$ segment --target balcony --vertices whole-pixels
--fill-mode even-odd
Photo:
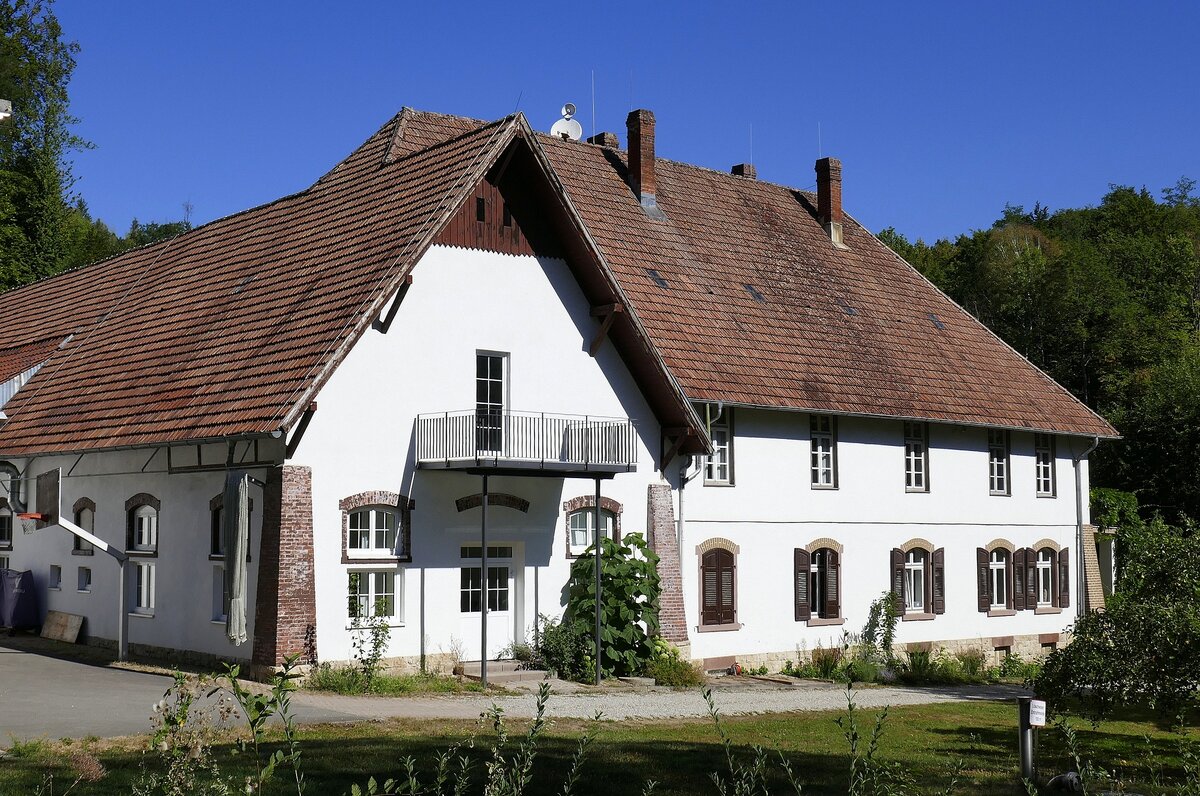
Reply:
[[[467,410],[419,415],[416,421],[416,462],[418,468],[493,472],[509,470],[556,475],[584,473],[611,474],[636,470],[638,437],[631,419],[514,411],[498,412]]]

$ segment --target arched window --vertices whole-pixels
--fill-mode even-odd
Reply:
[[[924,612],[927,606],[926,591],[928,583],[927,570],[929,557],[927,551],[919,548],[915,548],[906,552],[904,567],[903,594],[905,611]]]
[[[1037,607],[1050,607],[1055,601],[1054,576],[1056,552],[1050,548],[1046,547],[1038,550],[1036,563]]]
[[[351,551],[378,552],[389,556],[395,554],[397,534],[397,512],[395,507],[379,506],[363,507],[350,513],[348,520],[349,537],[348,546]]]
[[[91,499],[84,497],[76,501],[73,507],[73,520],[74,524],[86,531],[94,533],[95,527],[95,504]],[[93,555],[93,545],[77,536],[73,536],[72,555]]]
[[[900,547],[891,550],[891,588],[899,611],[906,620],[927,619],[945,612],[945,583],[944,548],[934,549],[932,543],[920,538],[910,540]]]
[[[378,490],[358,494],[342,499],[339,504],[343,519],[342,537],[343,563],[369,562],[384,559],[395,561],[411,561],[411,513],[414,503],[406,496],[391,492]]]
[[[822,619],[832,619],[840,617],[840,565],[838,552],[829,548],[821,548],[812,553],[809,571],[809,600],[810,616]]]
[[[0,482],[3,492],[0,496],[5,498],[11,509],[18,513],[25,510],[22,495],[22,483],[19,470],[13,465],[6,461],[0,461]]]
[[[736,625],[736,566],[734,553],[727,549],[716,547],[701,553],[701,626]]]
[[[159,514],[161,506],[159,499],[142,492],[126,501],[127,523],[127,533],[126,548],[128,552],[138,555],[156,556],[158,548]]]
[[[566,542],[567,558],[581,557],[595,542],[595,495],[587,495],[574,498],[563,503],[563,509],[566,514]],[[622,505],[611,498],[602,496],[600,501],[602,526],[604,535],[614,541],[619,541],[621,537],[621,521]]]
[[[0,550],[11,550],[13,545],[13,513],[8,500],[0,497]]]

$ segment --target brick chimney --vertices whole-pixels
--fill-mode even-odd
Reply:
[[[818,206],[817,211],[818,220],[836,246],[844,248],[842,223],[843,219],[842,200],[842,172],[840,159],[832,158],[823,158],[816,161]]]
[[[749,179],[756,179],[756,169],[754,165],[749,163],[740,163],[731,167],[731,174]]]
[[[619,148],[619,142],[616,134],[611,132],[601,132],[585,139],[587,143],[611,149],[615,149]]]
[[[631,186],[647,216],[654,219],[662,219],[666,217],[657,205],[656,196],[657,186],[655,168],[655,119],[651,110],[639,109],[630,112],[627,118],[628,152],[628,163]]]

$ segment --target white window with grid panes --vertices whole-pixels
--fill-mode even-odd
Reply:
[[[1007,605],[1007,572],[1009,561],[1009,551],[1002,549],[994,549],[990,555],[989,567],[991,607],[995,609],[1005,609]]]
[[[709,431],[713,446],[713,453],[705,458],[705,484],[728,485],[733,483],[733,442],[730,418],[730,410],[726,409],[718,418],[711,423]]]
[[[926,585],[925,581],[928,561],[928,553],[925,549],[915,548],[907,552],[905,559],[904,586],[905,611],[920,612],[926,610],[924,601]]]
[[[904,422],[905,461],[905,479],[906,491],[913,492],[928,492],[928,469],[929,465],[927,440],[928,432],[927,424],[922,422]]]
[[[988,430],[989,489],[991,495],[1009,495],[1009,463],[1010,459],[1009,446],[1009,433],[1004,430]]]
[[[140,552],[155,552],[157,548],[157,529],[158,511],[151,505],[142,505],[135,508],[132,517],[131,549]]]
[[[1053,578],[1055,562],[1055,551],[1049,548],[1042,548],[1038,553],[1036,565],[1037,575],[1037,607],[1048,607],[1053,605],[1054,598],[1053,593]]]
[[[399,620],[401,618],[397,587],[402,583],[402,570],[353,570],[348,572],[348,615],[350,619],[363,619],[377,617]]]
[[[396,550],[397,538],[397,510],[393,507],[377,507],[364,507],[350,512],[348,519],[348,549],[357,555],[369,555],[394,556],[398,554]]]
[[[570,532],[570,554],[576,556],[580,555],[593,545],[595,537],[595,508],[587,507],[573,512],[568,516],[568,524]],[[605,536],[611,539],[615,539],[615,515],[610,511],[601,508],[600,514]]]
[[[1054,438],[1051,434],[1035,433],[1034,437],[1035,455],[1036,493],[1038,497],[1054,497],[1056,493],[1055,454]]]
[[[8,507],[0,509],[0,549],[11,550],[13,542],[13,513]]]
[[[134,562],[134,596],[132,613],[142,615],[153,615],[155,607],[155,564],[147,562]]]
[[[829,415],[810,415],[810,443],[811,455],[810,459],[811,485],[814,488],[834,489],[837,485],[836,418]]]
[[[488,612],[508,612],[510,603],[510,582],[513,552],[513,548],[507,545],[489,546],[486,587],[484,583],[482,561],[477,565],[466,564],[460,568],[460,613],[481,613],[486,594]],[[462,546],[461,557],[465,562],[481,559],[482,546]]]

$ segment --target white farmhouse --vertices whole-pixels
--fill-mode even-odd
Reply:
[[[534,632],[540,615],[559,615],[571,564],[595,534],[644,533],[662,560],[662,633],[708,667],[777,662],[862,627],[871,600],[893,588],[906,606],[897,641],[1032,651],[1054,644],[1082,607],[1088,451],[1116,431],[948,299],[842,210],[839,161],[818,160],[816,195],[760,181],[747,163],[726,174],[656,158],[652,113],[630,113],[627,152],[607,133],[582,143],[534,133],[521,114],[490,123],[405,109],[309,189],[161,242],[3,294],[0,342],[5,420],[0,429],[6,495],[0,516],[0,566],[33,570],[43,608],[85,615],[87,639],[109,644],[119,636],[118,564],[59,526],[32,531],[13,514],[35,511],[34,477],[59,468],[63,517],[128,554],[128,640],[135,651],[276,663],[289,651],[334,661],[351,657],[351,614],[381,610],[393,627],[387,656],[417,665],[460,651],[468,659],[493,656]],[[231,643],[226,629],[224,493],[228,471],[250,474],[246,644]]]

